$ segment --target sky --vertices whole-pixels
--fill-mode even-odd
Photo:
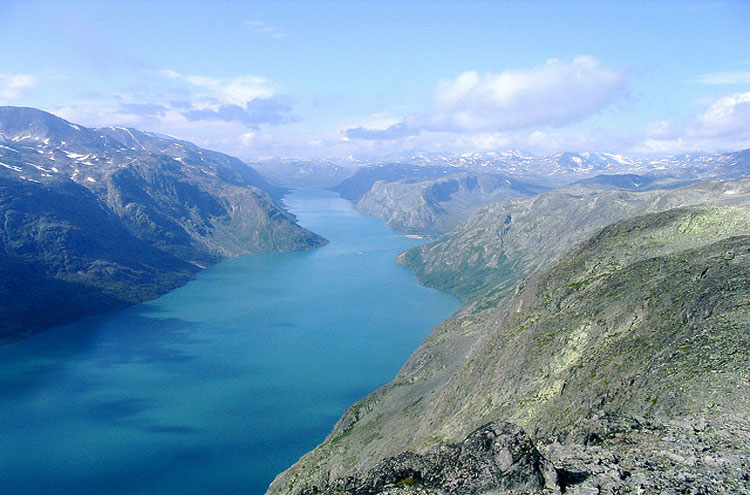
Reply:
[[[600,151],[646,156],[694,152],[722,152],[750,148],[750,0],[720,1],[407,1],[116,1],[66,1],[0,0],[0,104],[37,107],[86,126],[125,126],[170,135],[250,160],[272,157],[335,158],[414,152],[466,153],[520,149],[539,154],[567,151]]]

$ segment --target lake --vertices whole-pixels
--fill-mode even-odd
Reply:
[[[227,260],[200,273],[196,280],[153,301],[62,326],[0,348],[0,491],[4,494],[262,494],[275,476],[321,442],[347,407],[393,377],[431,329],[458,309],[459,301],[448,294],[419,286],[410,272],[392,260],[397,253],[423,242],[391,233],[380,220],[360,214],[332,192],[298,190],[284,200],[302,225],[328,238],[330,245],[308,252],[248,256]]]

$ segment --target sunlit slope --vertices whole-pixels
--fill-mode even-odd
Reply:
[[[750,205],[742,195],[721,193],[721,188],[740,187],[744,183],[704,186],[719,189],[718,202],[731,195],[733,204],[706,204],[680,207],[623,220],[603,228],[510,290],[487,291],[476,297],[474,304],[436,328],[393,381],[350,408],[324,443],[275,480],[269,493],[296,493],[312,485],[322,486],[341,476],[362,476],[379,461],[405,451],[428,452],[445,444],[460,442],[471,432],[489,421],[510,421],[523,427],[537,440],[553,437],[567,438],[584,419],[600,414],[668,419],[697,416],[714,419],[750,408],[750,368],[747,363],[750,281]]]

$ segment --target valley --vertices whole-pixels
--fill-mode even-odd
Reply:
[[[750,487],[750,6],[749,0],[632,2],[594,1],[253,1],[190,2],[7,0],[0,16],[0,495],[749,495]]]
[[[742,301],[747,295],[748,209],[747,179],[733,182],[703,182],[678,190],[633,192],[562,189],[531,198],[497,203],[479,210],[470,220],[441,239],[402,254],[399,259],[414,269],[421,281],[460,296],[466,304],[458,314],[437,326],[391,382],[348,409],[325,442],[276,479],[268,493],[411,493],[419,485],[428,493],[464,493],[472,486],[482,494],[505,488],[510,493],[553,491],[582,494],[601,486],[614,493],[683,491],[687,483],[709,493],[742,493],[749,487],[742,473],[750,461],[746,446],[750,426],[744,413],[750,405],[746,306]],[[471,468],[452,457],[443,459],[433,456],[463,442],[494,420],[520,425],[557,468],[544,476],[513,454],[511,464],[478,484]],[[655,449],[662,430],[672,431],[671,446]],[[705,458],[695,452],[698,436],[711,454]],[[715,458],[721,458],[721,484],[717,486]],[[668,449],[694,453],[689,462]],[[531,470],[519,479],[514,470]],[[443,478],[445,472],[455,473],[449,482]],[[691,478],[682,476],[688,462]],[[525,442],[523,432],[512,441]]]
[[[35,109],[4,107],[0,109],[0,210],[3,214],[0,291],[6,304],[0,309],[12,427],[28,415],[64,431],[71,428],[127,430],[140,439],[132,449],[161,447],[165,435],[181,434],[164,444],[166,464],[157,478],[131,459],[126,470],[150,480],[140,488],[125,482],[122,493],[148,493],[179,485],[183,493],[201,493],[213,486],[261,492],[276,474],[268,495],[528,493],[608,493],[679,492],[691,487],[706,493],[744,493],[747,483],[750,393],[746,355],[750,192],[747,151],[637,162],[619,155],[565,153],[546,158],[514,153],[437,161],[416,155],[396,162],[346,164],[277,160],[262,164],[272,182],[238,159],[168,137],[125,128],[84,128]],[[265,405],[245,410],[247,433],[226,459],[205,439],[227,425],[177,411],[158,398],[161,388],[148,389],[154,366],[175,374],[188,362],[204,370],[218,364],[238,367],[248,396]],[[34,482],[37,489],[62,483],[64,493],[98,492],[119,476],[98,463],[95,477],[84,480],[57,472]],[[32,391],[74,394],[77,411],[103,411],[83,425],[27,400]],[[221,407],[238,408],[223,378],[212,384],[169,382],[186,398],[206,393],[214,417]],[[279,412],[271,402],[286,410],[296,397],[263,391],[263,379],[298,391],[306,402],[299,415],[320,408],[312,428],[296,413]],[[5,485],[32,483],[27,473],[44,455],[20,455]],[[336,398],[322,401],[301,390],[335,370],[343,375],[319,392]],[[175,449],[213,457],[192,476],[190,462],[175,461]],[[88,392],[45,388],[47,379],[66,383],[101,382]],[[301,435],[281,456],[267,457],[276,436]],[[87,433],[81,441],[100,449],[118,449],[119,442]],[[138,379],[144,388],[118,387],[120,368]],[[274,342],[275,349],[258,348],[253,331]],[[288,186],[327,187],[330,191],[295,189]],[[250,368],[238,365],[252,355]]]

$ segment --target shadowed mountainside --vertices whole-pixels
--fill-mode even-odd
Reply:
[[[189,281],[199,269],[228,257],[254,253],[309,249],[323,244],[326,240],[296,225],[294,217],[283,209],[279,201],[285,190],[269,185],[258,173],[236,158],[202,149],[188,142],[123,128],[87,129],[33,108],[0,107],[0,272],[0,293],[4,294],[0,317],[0,342],[16,339],[47,327],[85,316],[154,298]]]

